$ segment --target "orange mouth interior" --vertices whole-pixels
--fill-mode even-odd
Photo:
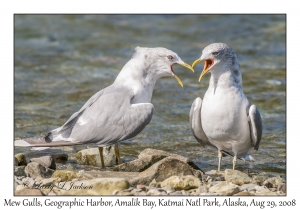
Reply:
[[[205,60],[204,71],[207,71],[214,63],[214,61],[210,59],[206,59],[208,60]]]
[[[175,74],[173,70],[172,65],[170,67],[171,71]]]

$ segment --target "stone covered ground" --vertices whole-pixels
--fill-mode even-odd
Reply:
[[[108,147],[104,149],[105,161],[105,165],[109,166],[104,170],[56,170],[56,164],[68,160],[68,155],[63,152],[43,156],[28,154],[15,154],[14,181],[14,185],[15,195],[52,195],[89,195],[152,196],[168,195],[173,196],[200,196],[204,195],[217,196],[229,196],[233,195],[240,196],[286,196],[286,180],[279,176],[272,177],[265,173],[256,174],[248,171],[242,171],[227,169],[224,171],[219,171],[213,170],[204,172],[193,163],[192,161],[185,157],[163,151],[148,148],[141,152],[136,160],[117,165],[113,147]],[[76,161],[81,164],[99,166],[100,160],[98,148],[92,148],[77,152]]]

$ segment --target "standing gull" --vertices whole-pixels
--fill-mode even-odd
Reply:
[[[152,94],[156,81],[162,77],[173,76],[181,86],[183,86],[181,81],[175,74],[172,67],[175,64],[179,64],[188,68],[193,71],[193,68],[181,60],[176,53],[164,48],[148,48],[136,47],[132,59],[128,61],[118,75],[113,84],[101,90],[92,96],[83,106],[79,111],[74,113],[62,126],[49,132],[44,138],[30,138],[15,141],[15,146],[46,147],[79,145],[90,143],[94,143],[98,144],[102,167],[104,168],[103,153],[103,147],[110,145],[115,144],[116,155],[120,164],[121,161],[117,143],[124,140],[129,139],[140,133],[151,120],[154,111],[154,107],[151,103]]]
[[[203,70],[198,81],[208,72],[212,73],[208,88],[204,96],[203,100],[199,97],[194,100],[190,112],[190,124],[193,134],[198,142],[205,147],[207,146],[218,150],[218,159],[219,157],[218,170],[220,171],[222,156],[226,154],[233,156],[233,171],[236,164],[237,158],[245,160],[254,160],[249,154],[250,150],[258,150],[262,134],[262,123],[260,114],[256,106],[250,103],[244,94],[242,88],[242,80],[240,68],[237,58],[232,49],[225,44],[221,43],[214,43],[204,48],[202,52],[202,56],[193,62],[192,67],[203,60],[205,62]]]

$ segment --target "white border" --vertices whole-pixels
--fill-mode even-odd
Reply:
[[[29,0],[7,1],[1,3],[0,23],[1,27],[0,37],[1,45],[1,78],[0,86],[1,96],[1,118],[0,122],[1,132],[1,156],[0,160],[1,172],[0,190],[1,194],[0,203],[1,207],[4,203],[4,199],[23,200],[23,197],[13,197],[13,191],[12,182],[13,160],[12,156],[13,146],[12,142],[13,138],[13,46],[13,14],[18,13],[112,13],[190,13],[198,14],[203,13],[217,14],[240,13],[276,13],[287,14],[287,120],[287,189],[288,195],[285,197],[257,197],[256,200],[266,201],[267,200],[290,200],[298,197],[299,186],[297,178],[299,172],[298,161],[299,123],[298,119],[300,103],[299,96],[299,81],[300,75],[299,60],[299,44],[298,40],[300,36],[299,31],[299,12],[296,10],[297,6],[291,2],[254,0],[250,1],[205,1],[198,0],[194,1],[187,0],[183,1],[168,0],[134,1],[127,0],[121,1],[91,1],[87,0],[78,2],[76,1],[59,1],[55,0],[47,1]],[[53,200],[61,200],[61,197],[52,197]],[[73,200],[70,196],[64,200]],[[114,200],[117,198],[106,197],[105,198]],[[88,197],[80,197],[85,200]],[[123,209],[131,209],[133,208],[127,207]],[[150,200],[155,198],[146,197]],[[26,199],[33,199],[33,197],[29,197]],[[253,198],[242,198],[248,200]],[[222,209],[229,209],[229,206]],[[177,197],[173,199],[183,199]],[[47,198],[39,198],[42,200]]]

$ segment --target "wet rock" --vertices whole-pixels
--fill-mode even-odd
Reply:
[[[152,149],[151,148],[147,148],[141,152],[136,160],[119,165],[113,168],[114,171],[136,172],[141,172],[147,169],[154,164],[159,161],[163,159],[168,157],[172,157],[190,165],[193,169],[199,170],[203,173],[192,161],[185,157],[175,154],[169,153],[165,151]]]
[[[35,178],[40,177],[46,178],[51,177],[52,173],[53,175],[54,170],[45,168],[45,167],[40,164],[35,162],[28,163],[24,170],[26,175],[26,176]]]
[[[18,160],[15,156],[14,158],[14,166],[18,166],[19,164]]]
[[[204,175],[202,180],[206,182],[221,181],[225,181],[225,172],[223,171],[212,170],[207,172],[206,171],[205,175]]]
[[[236,194],[236,193],[240,192],[240,190],[239,186],[232,183],[231,182],[227,183],[226,181],[223,181],[211,187],[209,190],[210,193],[216,193],[229,196],[230,195]]]
[[[51,177],[51,178],[55,178],[60,180],[62,182],[72,181],[74,179],[79,177],[79,174],[75,172],[71,171],[61,170],[56,170]]]
[[[194,176],[188,175],[186,176],[172,176],[161,182],[161,187],[168,186],[170,186],[176,190],[187,190],[195,188],[198,188],[201,184],[201,183],[200,179]]]
[[[21,154],[16,154],[15,157],[17,160],[18,166],[22,166],[22,165],[26,166],[27,164],[26,158],[24,154],[20,153]]]
[[[277,188],[280,183],[285,183],[285,179],[284,179],[279,176],[275,177],[274,177],[266,179],[263,183],[263,186],[265,186],[269,188]]]
[[[101,163],[100,155],[98,147],[96,148],[91,148],[82,150],[76,153],[76,160],[81,164],[98,166],[102,166]],[[113,146],[109,146],[107,147],[103,147],[103,153],[105,167],[106,166],[108,167],[116,165],[117,161]]]
[[[54,193],[58,195],[111,195],[115,191],[121,191],[126,189],[129,188],[129,184],[127,180],[120,178],[97,178],[95,179],[88,180],[84,180],[73,182],[65,182],[63,186],[61,189],[57,188],[53,189]]]
[[[248,175],[244,173],[237,170],[226,169],[225,172],[225,179],[227,182],[231,182],[232,183],[240,186],[246,184],[250,183],[252,180]]]
[[[136,186],[134,185],[140,184],[149,185],[150,182],[154,179],[158,182],[160,182],[174,175],[179,176],[192,175],[199,178],[202,176],[202,172],[193,168],[188,164],[184,162],[183,162],[176,158],[171,156],[169,156],[157,162],[153,165],[144,171],[139,173],[139,176],[129,180],[131,186]]]
[[[22,184],[22,182],[23,184],[22,179],[26,177],[24,176],[20,177],[18,176],[14,176],[14,181],[18,183],[16,184]]]
[[[15,191],[15,194],[13,195],[18,196],[41,196],[43,195],[41,191],[38,189],[31,189],[26,188],[19,190]]]
[[[172,187],[168,185],[164,186],[161,188],[161,189],[165,191],[167,192],[165,193],[169,193],[168,194],[176,191],[175,190],[173,187]]]
[[[199,186],[198,190],[200,191],[199,194],[203,193],[208,192],[208,188],[205,186]]]
[[[268,175],[265,173],[260,173],[262,174],[254,175],[252,177],[252,182],[254,183],[258,183],[256,184],[262,185],[263,182],[267,179],[268,179]]]
[[[143,185],[138,184],[136,187],[137,189],[141,189],[142,191],[146,191],[146,187],[147,186]]]
[[[33,158],[29,161],[34,162],[35,162],[40,164],[47,168],[54,169],[55,171],[56,167],[56,164],[54,160],[51,156],[44,156],[37,158]]]
[[[245,184],[241,186],[240,185],[240,190],[243,191],[249,191],[254,190],[257,185],[255,184]]]
[[[17,176],[26,176],[25,169],[26,166],[17,166],[15,167],[14,168],[14,175]]]
[[[256,194],[261,194],[261,195],[269,193],[270,191],[267,187],[263,186],[255,186],[254,189]]]
[[[286,193],[286,183],[279,183],[277,189],[279,191],[283,193]]]

